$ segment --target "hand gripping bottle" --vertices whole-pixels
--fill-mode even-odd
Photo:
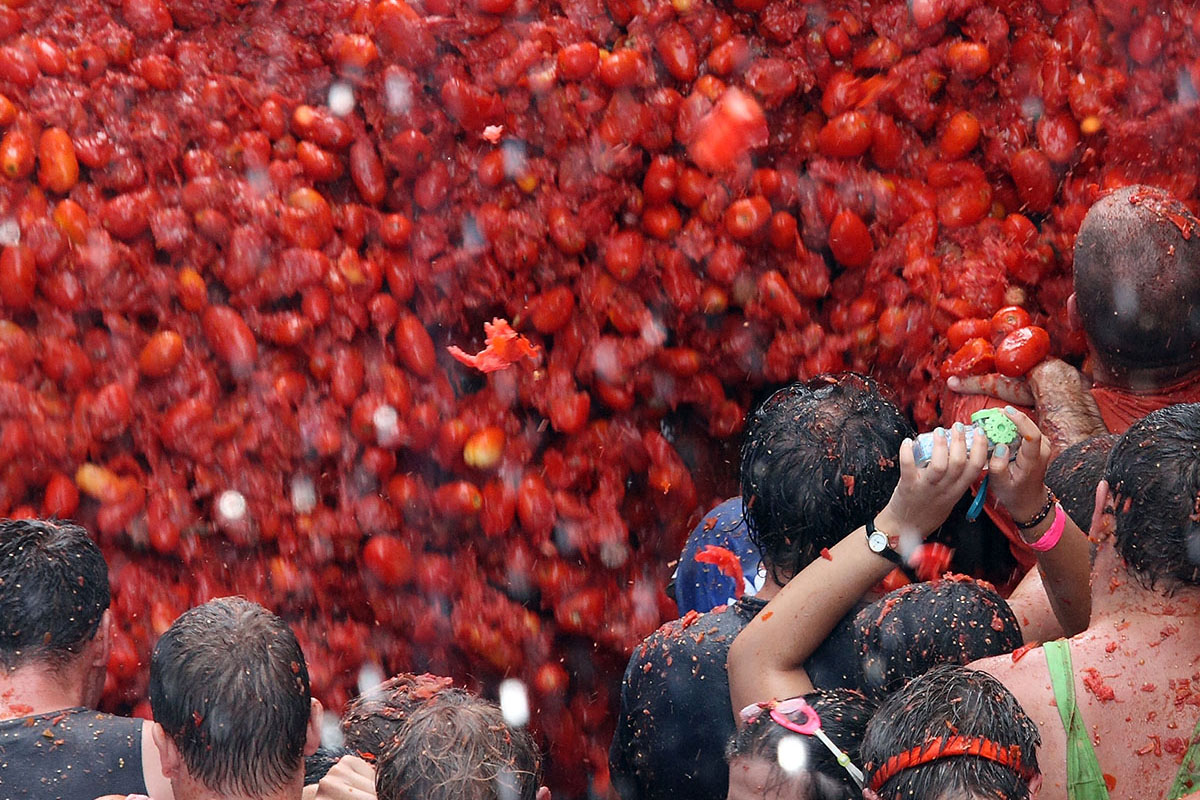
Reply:
[[[974,413],[971,417],[971,425],[966,428],[965,433],[968,455],[970,452],[975,431],[982,430],[987,437],[989,459],[997,445],[1002,444],[1009,445],[1009,461],[1016,459],[1020,436],[1019,432],[1014,422],[999,408],[987,408]],[[917,467],[925,467],[931,459],[936,432],[927,432],[918,435],[914,443],[914,457]],[[951,432],[946,429],[943,434],[948,441]]]

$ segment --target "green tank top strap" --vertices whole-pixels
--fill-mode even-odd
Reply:
[[[1178,771],[1168,799],[1175,800],[1195,791],[1200,788],[1200,720],[1198,720],[1191,737],[1191,742]]]
[[[1067,773],[1067,791],[1069,800],[1109,800],[1109,794],[1091,741],[1076,702],[1073,671],[1068,640],[1059,640],[1043,644],[1055,700],[1066,735]]]

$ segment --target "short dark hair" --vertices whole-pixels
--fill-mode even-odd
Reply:
[[[1148,586],[1164,585],[1169,589],[1182,585],[1200,585],[1200,408],[1200,404],[1182,404],[1160,409],[1135,422],[1120,438],[1110,452],[1106,469],[1106,478],[1114,497],[1115,547],[1132,572]]]
[[[71,522],[52,520],[0,520],[0,667],[10,672],[31,662],[44,661],[57,668],[79,653],[81,646],[96,636],[103,614],[110,606],[110,592],[106,562],[99,548],[82,527]]]
[[[1030,795],[1028,780],[1038,773],[1037,748],[1041,742],[1037,727],[1005,686],[988,674],[955,665],[942,665],[916,678],[885,700],[866,728],[862,749],[868,786],[872,784],[892,758],[920,747],[935,750],[937,741],[954,736],[986,739],[998,749],[1016,754],[1020,764],[1007,765],[975,755],[946,755],[915,766],[898,769],[875,790],[882,800],[915,798],[930,799],[963,795],[1012,800],[1026,800]]]
[[[1124,368],[1157,368],[1191,364],[1200,356],[1200,221],[1178,200],[1162,190],[1147,185],[1121,188],[1099,199],[1085,215],[1074,244],[1074,288],[1080,321],[1101,362]]]
[[[910,423],[870,378],[850,372],[792,384],[774,393],[750,416],[741,456],[740,480],[749,533],[776,580],[782,583],[817,558],[823,548],[830,547],[882,510],[899,480],[899,450],[903,439],[914,434]]]
[[[1011,652],[1022,645],[1023,641],[1018,621],[1010,606],[991,586],[964,576],[949,576],[943,579],[908,585],[893,591],[858,612],[855,619],[855,645],[862,661],[863,689],[868,696],[881,700],[911,679],[941,664],[967,664],[975,660]]]
[[[310,683],[305,659],[294,633],[283,620],[260,605],[240,597],[218,598],[183,613],[158,640],[151,661],[149,692],[153,716],[178,747],[190,775],[213,791],[258,796],[281,788],[301,771],[310,712]]]
[[[413,710],[443,691],[452,688],[452,678],[425,674],[400,673],[350,701],[343,712],[342,726],[345,746],[367,758],[377,757],[393,746]]]
[[[1103,478],[1108,455],[1119,438],[1117,434],[1105,434],[1092,437],[1067,447],[1052,460],[1046,469],[1045,484],[1054,492],[1067,515],[1086,533],[1090,528],[1095,505],[1096,486]]]
[[[527,728],[510,726],[505,721],[499,707],[462,689],[444,689],[411,710],[393,745],[382,754],[376,764],[376,792],[379,800],[534,800],[540,784],[540,757]]]
[[[820,718],[822,730],[834,744],[847,754],[854,765],[861,766],[861,743],[867,725],[877,705],[857,691],[845,689],[811,691],[803,697]],[[786,774],[778,764],[778,753],[781,740],[794,734],[773,720],[768,710],[764,710],[732,735],[726,750],[727,761],[740,757],[759,758],[772,764],[772,780],[782,787],[786,781],[798,780],[799,776]],[[813,736],[799,736],[806,757],[804,761],[810,800],[851,800],[863,796],[849,774],[837,761],[829,749]]]

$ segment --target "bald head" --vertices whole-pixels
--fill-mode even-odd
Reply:
[[[1098,200],[1087,213],[1076,239],[1074,253],[1074,286],[1078,313],[1098,360],[1110,367],[1123,370],[1200,366],[1200,222],[1177,200],[1156,187],[1138,186],[1122,188]]]

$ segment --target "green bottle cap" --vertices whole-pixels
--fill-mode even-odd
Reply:
[[[975,412],[971,417],[971,421],[982,427],[989,440],[994,444],[1002,444],[1011,445],[1019,440],[1020,435],[1015,423],[1000,408],[988,408]]]

